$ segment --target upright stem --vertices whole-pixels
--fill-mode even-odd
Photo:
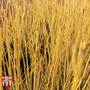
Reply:
[[[3,55],[2,42],[2,29],[0,27],[0,90],[3,90],[2,85],[2,65]]]

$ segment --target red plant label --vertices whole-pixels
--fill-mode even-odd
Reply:
[[[2,80],[3,86],[4,87],[8,88],[6,87],[12,87],[13,82],[12,81],[12,77],[10,76],[2,76]]]

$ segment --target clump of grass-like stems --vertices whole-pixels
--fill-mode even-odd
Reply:
[[[5,76],[12,76],[13,78],[13,83],[12,90],[90,90],[90,23],[89,25],[90,17],[90,1],[88,0],[78,1],[80,0],[1,0],[0,3],[0,80],[2,75]],[[2,85],[0,84],[0,90],[2,89]],[[2,83],[2,81],[0,81],[0,83]]]

